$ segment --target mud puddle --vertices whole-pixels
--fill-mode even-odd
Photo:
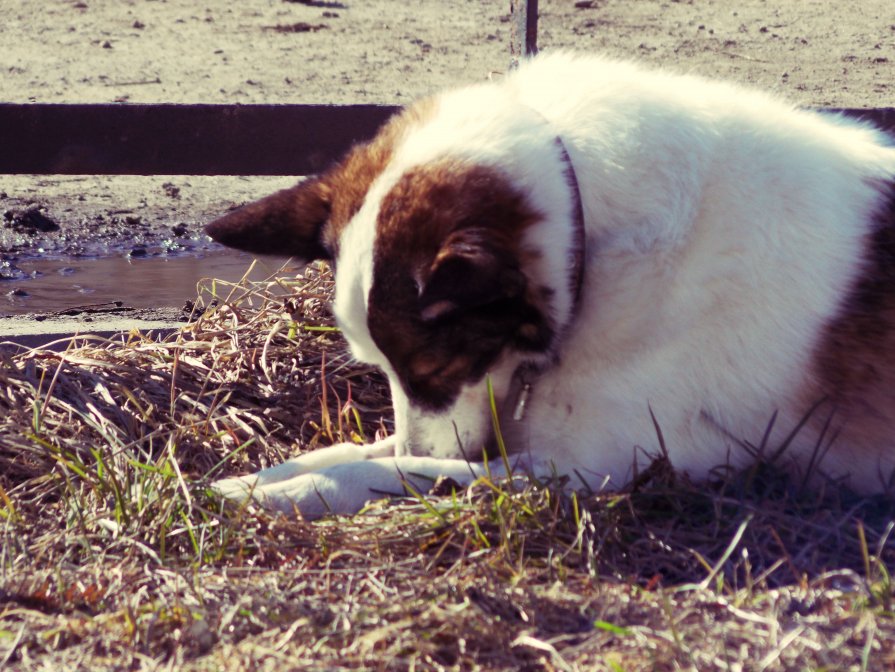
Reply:
[[[238,205],[294,184],[297,178],[283,177],[205,176],[74,176],[4,175],[0,199],[0,318],[17,318],[32,315],[41,319],[62,314],[100,315],[108,313],[131,316],[143,310],[163,310],[166,315],[177,314],[180,308],[197,297],[196,284],[205,277],[234,282],[240,279],[251,264],[252,257],[226,249],[212,242],[203,232],[203,225]],[[283,260],[258,261],[251,279],[265,279],[279,269]],[[0,337],[11,329],[7,322],[0,327]]]
[[[156,256],[141,258],[118,256],[87,259],[21,260],[16,264],[23,274],[22,279],[0,281],[0,316],[35,314],[53,315],[73,310],[123,306],[138,309],[164,306],[181,307],[197,297],[197,285],[201,280],[211,278],[232,282],[240,281],[252,264],[251,255],[225,250],[194,255]],[[270,259],[257,261],[249,277],[253,280],[263,280],[282,268],[283,260]]]

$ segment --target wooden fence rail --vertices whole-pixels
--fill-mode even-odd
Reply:
[[[92,104],[0,104],[0,174],[82,174],[307,175],[319,172],[355,142],[371,137],[382,123],[399,108],[391,106],[363,105],[258,105]]]
[[[318,173],[354,143],[372,137],[378,127],[399,108],[374,105],[238,105],[110,104],[0,104],[0,174],[80,174],[305,175]],[[871,121],[895,134],[895,108],[836,110]]]
[[[370,138],[381,124],[399,108],[385,105],[281,105],[75,104],[0,104],[0,174],[63,174],[308,175],[320,172],[354,143]],[[512,68],[524,57],[537,53],[538,0],[510,0],[511,22],[510,48]],[[867,119],[895,135],[895,107],[863,110],[837,110],[846,114]]]

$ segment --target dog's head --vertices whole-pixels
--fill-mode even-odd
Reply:
[[[387,124],[373,141],[353,149],[343,161],[324,174],[231,212],[207,226],[208,235],[223,244],[250,252],[329,260],[336,276],[335,317],[356,358],[380,366],[390,379],[400,451],[443,457],[459,457],[458,440],[468,455],[476,455],[490,441],[491,425],[486,378],[490,378],[499,403],[508,392],[513,374],[522,363],[548,359],[568,313],[567,278],[569,239],[563,234],[544,232],[545,221],[554,218],[551,206],[568,219],[568,186],[563,176],[521,178],[510,156],[481,162],[467,152],[450,149],[419,151],[420,133],[431,132],[432,103],[407,110]],[[553,207],[543,189],[561,192],[560,203]],[[554,144],[547,142],[545,151],[555,163]],[[544,208],[534,195],[549,202]]]

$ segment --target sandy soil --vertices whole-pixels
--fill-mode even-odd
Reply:
[[[471,0],[245,0],[241,2],[177,0],[52,0],[42,3],[2,0],[0,100],[54,102],[403,102],[450,85],[468,82],[507,67],[508,1]],[[750,83],[786,93],[802,104],[876,106],[895,95],[895,5],[889,0],[863,0],[859,3],[831,3],[826,0],[770,2],[766,0],[636,0],[540,0],[540,44],[543,49],[569,48],[593,50]]]
[[[508,64],[508,3],[467,0],[244,0],[240,2],[177,0],[52,0],[42,3],[1,0],[0,102],[76,102],[403,103],[448,86],[480,80]],[[860,5],[813,0],[794,2],[695,0],[541,0],[539,44],[543,50],[565,48],[605,53],[750,84],[775,91],[805,105],[873,107],[895,106],[895,4],[890,0],[862,0]],[[0,193],[0,277],[9,278],[0,290],[19,306],[28,304],[28,274],[21,269],[24,261],[35,258],[141,254],[164,256],[205,251],[200,224],[230,206],[284,185],[284,179],[165,177],[155,178],[3,176]],[[60,227],[43,232],[28,217],[35,208]]]

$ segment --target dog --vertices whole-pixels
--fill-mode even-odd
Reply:
[[[517,469],[540,475],[565,475],[574,487],[619,488],[630,482],[657,453],[657,425],[670,463],[693,479],[707,479],[720,464],[733,468],[753,463],[759,446],[795,472],[865,493],[888,492],[895,469],[895,147],[881,131],[842,116],[802,110],[759,91],[591,56],[560,53],[534,57],[497,82],[485,82],[422,100],[392,117],[372,141],[352,148],[342,161],[323,174],[227,214],[205,229],[214,240],[248,252],[329,260],[335,271],[334,315],[355,359],[379,366],[389,378],[395,434],[369,445],[340,444],[310,452],[253,475],[216,482],[216,489],[229,498],[257,500],[274,509],[312,517],[355,512],[378,493],[425,492],[440,475],[465,485],[489,472],[493,478]],[[498,435],[510,459],[495,458]]]

